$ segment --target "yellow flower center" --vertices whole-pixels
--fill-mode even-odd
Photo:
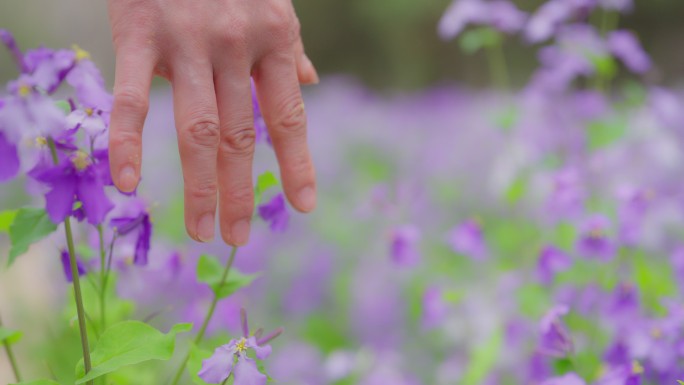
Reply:
[[[47,145],[47,139],[44,137],[40,136],[36,138],[35,141],[36,146],[41,147],[43,147]]]
[[[660,339],[663,335],[662,330],[656,327],[654,327],[651,331],[651,336],[656,339]]]
[[[237,342],[235,347],[236,351],[238,354],[246,351],[247,349],[247,345],[246,347],[247,340],[244,338],[243,338]]]
[[[77,170],[82,171],[90,165],[90,159],[88,154],[82,151],[77,151],[71,159],[73,163]]]
[[[27,85],[20,85],[18,91],[19,95],[23,97],[24,97],[28,96],[31,92],[31,87]]]
[[[589,233],[590,237],[595,239],[599,239],[604,237],[604,231],[600,228],[593,228]]]
[[[644,369],[642,365],[637,361],[633,361],[632,366],[632,373],[635,374],[640,374],[644,373]]]
[[[80,61],[84,59],[90,59],[90,53],[86,51],[81,48],[77,45],[73,44],[72,48],[76,55],[76,61]]]
[[[87,115],[88,116],[93,116],[94,112],[95,111],[91,108],[85,108],[85,112]]]

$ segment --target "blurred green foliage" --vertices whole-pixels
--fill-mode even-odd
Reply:
[[[302,24],[302,32],[308,53],[322,74],[350,73],[358,76],[371,86],[384,89],[415,89],[447,81],[453,81],[477,87],[490,85],[485,55],[481,53],[471,55],[463,54],[458,41],[444,42],[439,39],[436,32],[437,22],[452,0],[349,0],[341,1],[293,0]],[[27,0],[1,3],[0,8],[0,28],[7,28],[14,32],[23,47],[32,47],[43,43],[49,46],[68,46],[74,43],[91,52],[111,84],[114,60],[107,20],[105,3],[86,0]],[[684,33],[681,17],[684,13],[684,0],[636,0],[636,9],[632,14],[620,22],[620,26],[637,31],[661,70],[653,75],[653,81],[668,81],[684,78],[684,49],[679,49]],[[536,64],[535,50],[516,38],[505,38],[505,52],[514,87],[524,85]],[[9,55],[2,53],[0,57],[0,81],[4,82],[16,75]],[[544,0],[514,0],[519,7],[528,11],[536,9]]]

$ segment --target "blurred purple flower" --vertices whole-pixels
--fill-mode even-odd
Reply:
[[[108,165],[105,171],[101,166],[93,162],[94,158],[82,151],[77,151],[72,154],[63,157],[57,165],[40,164],[28,173],[31,177],[49,186],[51,190],[45,195],[46,209],[51,220],[55,223],[60,223],[68,216],[73,214],[79,219],[86,217],[91,225],[101,224],[104,220],[106,215],[114,206],[107,196],[104,189],[107,181]],[[75,201],[81,202],[82,206],[78,209],[74,210]]]
[[[539,43],[552,37],[557,31],[562,24],[576,16],[581,16],[596,6],[596,0],[550,0],[543,4],[531,17],[528,23],[525,31],[525,35],[528,41],[532,43]]]
[[[32,80],[25,75],[21,75],[18,80],[9,83],[8,90],[10,95],[4,99],[4,105],[0,112],[0,127],[10,142],[18,143],[22,140],[27,139],[33,142],[36,138],[43,137],[43,138],[59,134],[65,127],[66,122],[64,113],[57,107],[52,99],[36,90],[35,85]]]
[[[603,375],[595,382],[595,385],[641,385],[641,379],[644,369],[637,361],[632,361],[634,362],[613,367],[605,371]]]
[[[618,208],[619,230],[619,237],[621,242],[629,246],[634,246],[638,244],[646,214],[654,195],[653,191],[645,189],[639,189],[623,188],[618,191],[618,195],[619,203]]]
[[[636,35],[629,31],[624,30],[612,31],[607,39],[608,48],[613,55],[622,61],[629,70],[635,73],[640,74],[647,72],[651,69],[652,65],[650,58],[641,45]]]
[[[547,208],[554,217],[564,219],[573,218],[579,216],[584,210],[584,204],[586,197],[584,183],[579,172],[576,168],[570,167],[559,171],[553,177],[553,189],[547,201]]]
[[[560,318],[565,315],[570,311],[566,305],[556,305],[543,317],[540,323],[540,338],[538,348],[538,352],[547,356],[563,358],[574,353],[574,346],[567,328]]]
[[[76,64],[69,72],[66,78],[67,83],[74,88],[78,102],[86,108],[110,112],[113,104],[113,97],[107,90],[105,82],[98,68],[90,59],[89,54],[78,47],[74,45],[74,49],[76,60]]]
[[[60,257],[62,266],[65,277],[68,282],[73,282],[73,276],[70,263],[69,252],[66,250],[61,250]],[[85,275],[87,271],[84,263],[77,256],[76,259],[77,267],[79,276]]]
[[[317,347],[304,343],[299,342],[290,344],[283,348],[281,354],[274,354],[270,361],[269,368],[269,373],[273,378],[277,378],[279,382],[284,383],[308,385],[323,385],[328,383],[325,380],[325,370],[322,356]]]
[[[684,246],[677,246],[670,256],[670,262],[674,270],[675,275],[679,283],[681,288],[684,289]]]
[[[4,133],[0,130],[0,182],[5,182],[15,177],[20,169],[20,162],[18,152],[16,147],[13,143],[9,142]]]
[[[422,300],[422,311],[421,322],[424,329],[431,329],[440,325],[446,318],[450,309],[444,298],[444,293],[441,288],[434,286],[428,288],[423,295]]]
[[[21,72],[25,71],[23,60],[23,54],[18,46],[14,37],[10,32],[4,29],[0,29],[0,42],[5,45],[8,50],[12,55],[14,60],[18,67]]]
[[[54,50],[43,47],[26,51],[23,60],[23,66],[26,72],[31,78],[33,83],[40,89],[50,94],[55,92],[63,82],[68,73],[73,67],[75,63],[75,53],[70,50]]]
[[[487,250],[483,233],[481,226],[477,220],[472,219],[466,221],[459,225],[450,232],[448,236],[448,243],[455,252],[466,256],[475,260],[482,260],[486,258]]]
[[[543,284],[548,285],[552,283],[556,274],[568,270],[572,265],[572,261],[568,255],[563,251],[556,247],[551,245],[547,245],[541,250],[537,264],[537,275],[539,279]]]
[[[119,236],[125,236],[131,234],[135,234],[136,241],[134,259],[134,264],[139,266],[148,264],[148,254],[150,249],[150,245],[152,233],[152,225],[149,214],[146,209],[145,205],[140,200],[132,200],[125,203],[132,208],[132,212],[128,215],[116,217],[110,220],[110,225]]]
[[[260,360],[264,360],[271,354],[272,350],[271,346],[266,344],[282,332],[281,328],[265,337],[250,336],[248,327],[246,314],[243,309],[242,313],[243,325],[243,337],[239,339],[233,339],[227,344],[216,348],[214,354],[209,358],[203,361],[202,368],[198,374],[200,378],[206,382],[213,384],[219,384],[226,380],[232,373],[235,384],[265,385],[268,379],[266,375],[262,374],[257,367],[256,362],[252,359],[248,357],[248,350],[254,351],[256,358]]]
[[[265,142],[270,145],[272,144],[263,115],[262,114],[257,95],[255,84],[252,78],[251,82],[252,96],[252,100],[254,119],[254,124],[256,135],[256,142]]]
[[[575,373],[567,373],[562,376],[548,379],[539,385],[586,385],[586,382],[579,376]]]
[[[421,257],[419,249],[419,244],[421,237],[420,229],[413,225],[405,225],[395,228],[392,232],[390,250],[390,255],[393,262],[399,266],[408,267],[414,266],[419,263]]]
[[[260,217],[269,224],[270,229],[275,232],[282,232],[286,230],[289,222],[289,217],[290,215],[288,211],[284,196],[282,193],[277,193],[269,202],[259,205],[257,210]]]
[[[438,28],[440,36],[444,39],[451,39],[457,36],[465,29],[468,24],[488,25],[500,31],[507,33],[514,33],[520,30],[523,26],[527,17],[526,13],[521,11],[512,3],[506,0],[454,0],[441,19]]]
[[[617,250],[617,246],[614,241],[609,238],[608,233],[610,226],[610,220],[606,217],[600,214],[594,214],[585,220],[582,224],[580,230],[580,234],[576,244],[577,252],[584,257],[597,259],[603,261],[610,261],[615,255]]]

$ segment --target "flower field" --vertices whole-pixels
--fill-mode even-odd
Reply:
[[[651,75],[658,69],[635,32],[618,28],[620,17],[634,6],[630,0],[549,0],[536,9],[521,10],[506,0],[455,0],[435,27],[443,40],[457,39],[464,52],[488,54],[493,87],[481,90],[451,85],[389,95],[374,91],[347,75],[323,77],[320,85],[304,89],[311,149],[318,174],[318,210],[305,216],[288,207],[280,187],[278,167],[255,96],[257,143],[254,175],[256,202],[250,244],[234,249],[219,241],[202,244],[188,239],[183,222],[183,183],[175,135],[170,88],[153,89],[145,128],[142,183],[135,194],[123,194],[112,185],[107,150],[112,96],[89,54],[76,46],[64,49],[22,47],[9,31],[0,29],[0,38],[18,66],[0,101],[0,383],[29,385],[81,384],[404,385],[676,385],[684,376],[684,93],[674,85],[657,83]],[[539,65],[522,89],[511,89],[503,43],[512,37],[536,48]]]

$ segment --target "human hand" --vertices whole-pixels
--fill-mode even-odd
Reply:
[[[225,242],[232,245],[244,245],[248,240],[254,201],[252,177],[252,161],[255,143],[250,77],[254,79],[262,111],[280,167],[283,186],[286,196],[295,209],[304,212],[312,211],[316,204],[315,174],[306,139],[306,118],[299,83],[316,83],[318,79],[315,69],[304,53],[299,31],[299,23],[290,0],[109,0],[109,13],[117,59],[110,133],[110,159],[113,181],[124,192],[134,191],[139,181],[142,155],[142,129],[148,109],[151,78],[156,74],[169,80],[173,86],[174,112],[185,187],[185,224],[189,235],[196,240],[207,242],[214,238],[215,218],[218,199],[221,234]]]

